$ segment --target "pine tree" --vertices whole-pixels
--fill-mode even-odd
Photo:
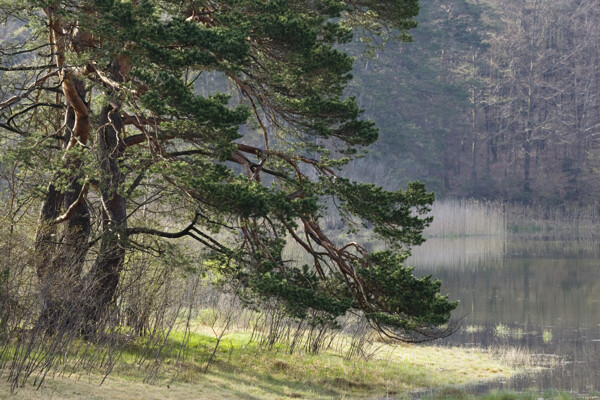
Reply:
[[[356,1],[244,0],[21,0],[1,3],[0,8],[7,21],[25,21],[2,45],[3,90],[0,105],[0,122],[5,144],[23,171],[35,169],[38,186],[32,184],[32,193],[41,193],[42,201],[35,242],[35,264],[42,306],[39,321],[50,334],[67,326],[89,337],[97,332],[99,322],[116,303],[115,292],[130,252],[152,250],[152,239],[196,239],[218,273],[236,282],[240,296],[254,303],[276,297],[292,316],[303,317],[308,310],[319,310],[329,321],[350,311],[360,311],[382,334],[408,341],[436,338],[448,332],[439,326],[447,323],[456,304],[440,294],[440,282],[427,277],[416,279],[404,262],[411,246],[421,244],[433,196],[419,183],[411,183],[406,190],[390,191],[345,179],[337,171],[363,147],[376,141],[378,133],[373,123],[363,118],[354,98],[344,96],[344,89],[351,80],[352,58],[337,48],[350,41],[355,31],[375,33],[394,28],[405,39],[418,11],[417,0]],[[350,231],[363,227],[388,248],[374,253],[358,242],[338,244],[319,226],[324,213],[338,213]],[[308,254],[309,263],[288,260],[282,255],[287,242],[294,242]]]

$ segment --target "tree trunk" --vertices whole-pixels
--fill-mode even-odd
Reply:
[[[524,182],[523,189],[527,197],[531,191],[530,178],[531,150],[530,142],[527,138],[530,135],[526,134],[526,138],[524,144]]]
[[[69,159],[68,153],[65,159],[65,166],[74,173],[69,175],[67,187],[64,192],[58,191],[55,183],[64,177],[64,173],[56,174],[49,185],[47,194],[40,214],[35,245],[36,255],[36,272],[40,282],[40,292],[42,297],[41,328],[50,333],[56,332],[59,328],[77,322],[75,299],[81,289],[80,277],[85,259],[90,231],[90,218],[87,204],[82,199],[82,193],[85,189],[82,183],[84,177],[80,171],[82,162],[79,158]],[[67,148],[75,121],[75,116],[72,108],[68,107],[65,117],[66,133],[63,147]],[[61,226],[57,221],[63,212],[70,210],[69,216]]]
[[[471,176],[472,186],[471,190],[473,196],[477,196],[479,187],[477,170],[478,142],[476,120],[476,99],[475,88],[472,88],[472,110],[471,114],[472,119],[471,124],[472,122],[471,130],[472,128],[471,159]],[[473,64],[475,61],[475,57],[473,54]]]
[[[119,280],[119,276],[123,266],[125,257],[125,247],[127,242],[126,231],[126,201],[119,191],[124,181],[124,175],[120,169],[119,163],[125,149],[121,134],[123,123],[117,109],[112,107],[107,107],[102,110],[98,140],[98,153],[102,174],[100,186],[103,207],[102,230],[102,236],[99,253],[86,279],[86,298],[85,311],[86,325],[85,330],[87,335],[93,333],[101,321],[113,299]]]

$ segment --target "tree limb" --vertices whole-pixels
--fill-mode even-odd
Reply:
[[[151,228],[143,227],[128,228],[126,232],[130,235],[141,234],[148,234],[161,237],[168,238],[180,238],[188,234],[194,227],[200,215],[199,213],[196,213],[194,218],[192,222],[188,226],[182,230],[178,232],[167,232],[156,230]]]
[[[88,183],[86,182],[83,186],[77,198],[68,208],[65,213],[56,218],[53,222],[53,224],[58,224],[63,222],[69,219],[76,211],[80,203],[84,200],[86,191],[87,193]]]
[[[0,71],[28,71],[41,70],[48,69],[54,67],[54,65],[43,65],[39,66],[20,66],[8,67],[0,66]]]
[[[39,78],[22,93],[18,95],[16,95],[1,103],[0,104],[0,110],[7,107],[12,105],[24,98],[36,89],[41,84],[45,82],[50,77],[58,75],[58,71],[52,71],[43,76]]]

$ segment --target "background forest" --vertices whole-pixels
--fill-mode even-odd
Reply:
[[[467,196],[506,201],[555,203],[566,202],[590,203],[597,196],[598,162],[597,148],[600,117],[598,53],[600,29],[600,5],[593,0],[478,0],[422,1],[418,27],[412,31],[414,43],[388,43],[385,52],[378,52],[370,59],[358,59],[352,91],[357,94],[359,104],[381,127],[380,140],[366,159],[357,161],[352,172],[360,179],[375,180],[388,187],[416,179],[426,182],[429,189],[445,196]]]

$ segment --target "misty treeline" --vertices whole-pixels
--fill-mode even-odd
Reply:
[[[414,31],[414,44],[389,43],[385,51],[370,59],[359,61],[355,69],[356,79],[352,88],[360,104],[382,129],[382,138],[364,164],[357,160],[354,170],[356,176],[375,179],[386,186],[409,179],[421,179],[439,194],[454,196],[473,196],[487,199],[556,204],[562,202],[590,203],[596,200],[599,178],[598,135],[600,131],[600,71],[598,65],[600,34],[600,5],[594,0],[455,0],[443,1],[422,1],[418,27]]]

